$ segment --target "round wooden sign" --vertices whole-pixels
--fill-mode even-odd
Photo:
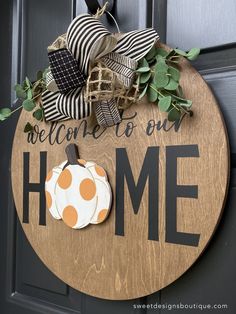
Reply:
[[[39,123],[33,135],[23,133],[24,125],[32,119],[29,114],[22,112],[17,127],[14,140],[12,156],[12,181],[15,203],[20,221],[30,243],[40,258],[53,273],[70,286],[89,295],[107,299],[119,300],[136,298],[156,292],[176,280],[194,263],[203,251],[214,233],[222,212],[226,195],[229,175],[229,150],[225,126],[216,101],[206,83],[187,61],[183,60],[181,64],[182,77],[181,82],[185,95],[193,101],[194,117],[184,116],[179,122],[171,123],[166,120],[166,115],[160,113],[157,106],[148,103],[146,99],[124,112],[122,124],[105,130],[96,125],[92,120],[70,121],[51,124]],[[47,172],[66,160],[65,149],[69,143],[77,143],[81,158],[95,162],[106,170],[113,193],[113,204],[109,217],[104,223],[88,226],[80,230],[69,228],[63,221],[54,219],[45,205],[44,183]]]

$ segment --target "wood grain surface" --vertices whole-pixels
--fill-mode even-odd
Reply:
[[[146,99],[124,112],[124,120],[118,129],[119,138],[116,133],[116,128],[109,128],[96,139],[90,134],[83,137],[85,122],[77,121],[66,121],[63,128],[57,125],[51,138],[52,141],[56,131],[60,130],[61,144],[51,143],[48,134],[51,125],[39,124],[39,128],[46,130],[41,136],[42,143],[38,140],[35,144],[27,143],[27,135],[23,133],[24,125],[32,119],[30,114],[22,112],[16,130],[12,154],[12,184],[16,208],[26,236],[39,257],[55,275],[75,289],[96,297],[119,300],[136,298],[156,292],[179,278],[197,259],[203,251],[213,234],[221,216],[227,191],[229,172],[229,150],[226,132],[220,111],[212,92],[202,78],[186,60],[181,60],[181,83],[186,97],[193,100],[194,116],[184,118],[177,133],[173,127],[167,132],[163,129],[154,131],[149,137],[145,132],[149,120],[164,122],[166,115],[160,113],[157,106],[149,103]],[[134,177],[137,182],[148,147],[160,147],[159,184],[156,188],[159,198],[159,241],[148,240],[148,182],[146,185],[138,214],[134,215],[130,197],[125,184],[124,236],[115,236],[115,201],[108,219],[103,224],[91,226],[81,230],[74,230],[68,227],[61,221],[56,221],[47,210],[46,217],[46,226],[39,225],[39,193],[30,193],[29,223],[22,223],[23,211],[23,152],[30,152],[30,182],[39,182],[39,162],[40,152],[47,152],[47,171],[66,160],[65,149],[69,142],[79,145],[81,158],[94,161],[106,169],[114,195],[116,182],[116,148],[126,148]],[[165,243],[166,205],[166,145],[198,145],[200,158],[178,158],[177,184],[182,185],[198,185],[198,198],[177,198],[177,231],[200,234],[199,247]],[[136,124],[132,134],[129,138],[122,134],[129,123]],[[89,118],[87,131],[91,132],[94,127],[94,121]],[[136,111],[138,115],[133,119],[129,119]],[[68,139],[64,138],[69,129]],[[98,129],[96,136],[102,131]]]

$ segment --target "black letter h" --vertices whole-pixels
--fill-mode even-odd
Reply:
[[[24,152],[23,157],[23,223],[29,223],[29,193],[31,192],[35,192],[39,193],[39,225],[46,225],[46,207],[45,190],[44,185],[45,187],[45,182],[47,167],[47,152],[40,152],[40,182],[38,183],[30,183],[29,180],[29,165],[30,153],[28,152]]]

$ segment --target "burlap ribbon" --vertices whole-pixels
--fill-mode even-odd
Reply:
[[[126,107],[130,103],[135,102],[137,98],[137,88],[134,84],[135,71],[137,67],[137,62],[146,55],[159,38],[159,36],[153,28],[135,31],[123,34],[118,37],[110,33],[100,21],[93,16],[86,13],[75,18],[70,25],[66,34],[60,37],[48,48],[49,54],[49,60],[51,71],[47,76],[47,86],[48,90],[42,95],[42,99],[46,121],[58,121],[68,119],[81,119],[89,116],[94,109],[99,124],[106,127],[120,122],[118,107],[123,103]],[[97,87],[95,81],[97,80],[95,73],[99,66]],[[102,120],[101,117],[107,117]]]

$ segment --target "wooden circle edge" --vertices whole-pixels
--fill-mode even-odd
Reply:
[[[230,150],[227,130],[223,116],[219,106],[214,96],[214,105],[218,106],[217,107],[217,110],[220,115],[222,124],[224,127],[225,143],[226,141],[227,147],[228,160],[227,163],[227,183],[225,195],[224,199],[222,203],[220,214],[218,218],[218,220],[212,233],[205,246],[193,262],[186,270],[175,279],[176,280],[184,275],[196,262],[203,253],[209,244],[218,226],[224,211],[225,204],[227,197],[229,185],[230,173],[230,153],[229,155]],[[146,296],[147,294],[140,295],[139,296],[135,295],[136,296],[132,295],[130,297],[120,298],[111,298],[107,297],[107,298],[103,295],[99,295],[91,293],[88,294],[90,295],[99,298],[110,300],[127,300],[134,299],[134,298]],[[199,73],[193,68],[195,72],[204,82],[207,86],[209,93],[213,94],[211,90],[205,81]],[[36,253],[45,265],[47,267],[57,276],[57,273],[51,270],[47,265],[44,260],[44,257],[40,256],[40,254],[39,253],[35,251]],[[12,154],[11,163],[15,162],[14,161],[13,158],[13,154],[14,146],[16,140],[14,135],[14,139],[12,149]],[[26,232],[24,231],[28,240],[33,249],[33,245],[30,238],[28,236]],[[174,281],[170,281],[166,286],[159,288],[161,289],[171,284]],[[13,173],[11,170],[11,178],[12,184],[14,180],[12,177]],[[147,293],[151,294],[158,291],[154,290],[149,292]],[[16,131],[20,122],[20,117],[16,127]],[[63,279],[63,280],[66,284],[70,285],[70,283]],[[12,188],[14,197],[15,197],[15,194],[13,186]],[[80,291],[86,293],[88,293],[87,291],[79,290]],[[24,228],[21,222],[21,226],[24,230]],[[77,289],[79,288],[71,286],[74,288]],[[17,209],[17,213],[18,215],[18,211]]]

